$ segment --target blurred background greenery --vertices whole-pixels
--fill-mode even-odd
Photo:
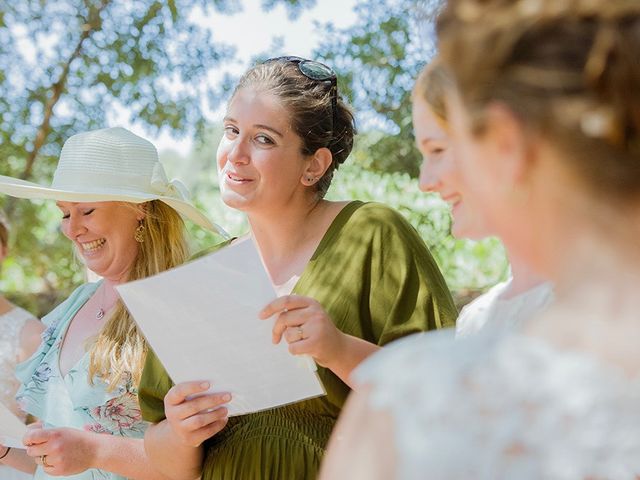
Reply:
[[[180,178],[190,187],[197,203],[232,234],[242,234],[247,228],[245,217],[225,207],[220,200],[214,158],[222,127],[205,113],[206,104],[223,104],[235,79],[231,73],[212,83],[208,73],[238,60],[234,46],[216,38],[211,29],[194,17],[227,17],[242,7],[242,2],[227,0],[22,0],[18,2],[0,2],[0,174],[48,184],[64,140],[76,132],[130,122],[140,127],[151,137],[164,132],[193,139],[188,150],[163,150],[160,156],[170,175]],[[340,91],[354,107],[361,131],[354,152],[336,176],[328,197],[386,202],[404,214],[428,243],[460,305],[506,276],[509,269],[500,244],[495,238],[476,242],[451,238],[449,208],[435,195],[421,193],[416,185],[420,156],[414,146],[410,106],[410,92],[417,73],[433,54],[432,21],[440,0],[354,0],[355,22],[343,29],[330,23],[314,24],[322,39],[311,56],[332,65],[338,74]],[[0,288],[8,297],[39,315],[46,313],[85,279],[85,273],[59,229],[60,215],[53,202],[33,202],[0,196],[0,205],[12,222],[11,254],[2,267]],[[292,21],[316,5],[316,0],[262,0],[256,15],[284,8]],[[212,235],[192,227],[193,250],[203,248],[220,240]],[[253,60],[287,53],[278,38]],[[339,16],[342,2],[331,0]]]

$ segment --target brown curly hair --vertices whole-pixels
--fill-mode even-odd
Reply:
[[[483,127],[483,110],[490,102],[504,103],[530,128],[548,139],[566,155],[572,166],[595,192],[602,192],[623,200],[640,193],[640,172],[640,1],[631,0],[450,0],[438,19],[437,29],[440,45],[440,57],[455,78],[458,90],[469,112],[475,133],[481,134]]]

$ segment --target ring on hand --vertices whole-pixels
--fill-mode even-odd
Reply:
[[[304,332],[302,326],[298,326],[297,328],[298,336],[299,336],[298,341],[300,341],[304,339]]]
[[[44,468],[48,468],[52,466],[47,463],[47,455],[45,454],[40,457],[41,459],[42,465]]]

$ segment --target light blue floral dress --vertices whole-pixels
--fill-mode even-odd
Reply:
[[[22,383],[16,398],[21,408],[44,422],[45,428],[70,427],[92,432],[138,438],[143,438],[148,423],[142,420],[138,403],[137,388],[129,379],[113,391],[108,391],[106,383],[97,378],[90,383],[88,377],[89,356],[88,352],[63,378],[59,369],[59,355],[63,339],[70,321],[96,290],[100,286],[99,282],[86,284],[75,290],[70,297],[41,320],[47,328],[42,336],[43,342],[31,358],[17,366],[16,373]],[[33,479],[114,480],[125,480],[121,476],[95,469],[76,475],[64,477],[53,477],[45,473],[39,466]]]

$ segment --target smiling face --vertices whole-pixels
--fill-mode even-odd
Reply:
[[[476,239],[491,235],[479,214],[466,201],[464,182],[454,161],[449,136],[442,123],[425,100],[414,96],[413,107],[413,122],[417,146],[423,157],[419,179],[421,191],[436,192],[452,206],[452,234],[458,238],[469,238]]]
[[[144,216],[142,209],[134,205],[121,202],[102,202],[80,203],[58,201],[57,205],[62,213],[62,230],[65,236],[71,240],[88,268],[100,276],[115,282],[119,282],[125,279],[138,253],[138,244],[133,236],[139,222]]]
[[[217,161],[222,199],[229,206],[249,213],[259,211],[271,210],[276,211],[297,198],[309,194],[304,183],[304,171],[310,160],[301,153],[302,141],[291,129],[288,113],[274,95],[249,88],[244,88],[237,91],[230,103],[224,121],[224,134],[220,142],[217,153]]]

